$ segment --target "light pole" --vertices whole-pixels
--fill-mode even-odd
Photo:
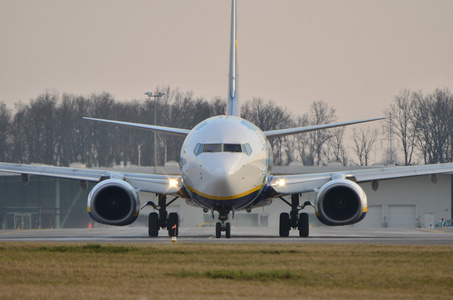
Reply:
[[[147,92],[144,94],[148,96],[148,98],[154,97],[154,125],[157,125],[157,99],[165,95],[165,93],[159,92],[156,90],[153,92]],[[154,132],[154,171],[155,175],[157,172],[156,168],[157,164],[157,134],[155,130]]]

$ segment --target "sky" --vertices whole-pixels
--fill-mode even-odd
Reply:
[[[369,1],[365,0],[323,1],[289,0],[280,1],[262,0],[238,0],[239,72],[239,95],[242,102],[257,97],[274,101],[295,115],[306,113],[313,101],[323,100],[336,109],[339,121],[383,116],[384,111],[403,88],[430,94],[436,88],[453,88],[453,0],[420,1],[414,0]],[[159,87],[170,86],[209,100],[218,96],[226,98],[229,54],[230,0],[131,0],[127,1],[111,0],[0,0],[0,100],[12,108],[18,101],[27,102],[47,90],[88,96],[94,92],[109,92],[118,100],[146,99],[145,92]]]

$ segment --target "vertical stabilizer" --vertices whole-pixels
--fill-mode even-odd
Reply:
[[[238,44],[237,39],[237,0],[232,0],[231,25],[230,51],[229,75],[229,79],[228,98],[227,103],[226,114],[240,117],[240,112],[238,100],[238,86],[237,53]]]

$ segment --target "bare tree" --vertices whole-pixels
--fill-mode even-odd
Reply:
[[[327,148],[327,143],[332,137],[332,130],[317,130],[319,131],[314,131],[297,136],[299,149],[298,148],[299,154],[303,161],[304,165],[321,165],[323,160],[323,154],[327,153],[326,146]],[[334,108],[329,107],[327,103],[321,100],[322,101],[314,101],[310,107],[310,111],[303,116],[298,118],[298,126],[317,125],[330,123],[336,121],[336,112]]]
[[[452,128],[453,101],[453,97],[448,89],[436,89],[433,93],[423,97],[419,92],[415,105],[415,113],[417,137],[417,146],[423,155],[426,163],[443,163],[452,161],[452,137],[453,133]]]
[[[344,145],[344,135],[345,127],[341,128],[333,129],[331,131],[332,135],[327,144],[326,151],[325,155],[329,161],[333,160],[339,162],[345,167],[348,163],[348,153],[346,148]]]
[[[286,110],[279,107],[271,100],[265,101],[260,98],[256,98],[251,101],[247,102],[242,106],[241,110],[243,118],[248,120],[264,131],[291,127],[293,123],[291,116]],[[276,165],[282,165],[284,161],[284,153],[282,149],[285,139],[285,137],[278,137],[270,140],[273,152],[273,160]]]
[[[389,140],[393,139],[394,134],[400,142],[403,151],[404,159],[404,165],[411,165],[413,155],[416,148],[416,121],[414,118],[414,102],[417,97],[417,93],[412,93],[408,90],[403,90],[395,97],[394,101],[386,111],[385,113],[387,118],[388,126],[387,135]],[[394,149],[388,149],[389,153],[394,153]]]
[[[314,155],[313,153],[308,146],[309,144],[309,134],[297,134],[299,135],[295,135],[297,148],[297,153],[304,166],[313,166],[314,164]],[[308,114],[304,114],[304,115],[297,117],[297,126],[302,127],[310,125],[310,122],[308,118]]]
[[[55,136],[57,128],[56,129],[55,123],[56,107],[58,98],[58,94],[55,92],[46,91],[35,99],[30,100],[29,104],[20,107],[21,111],[20,114],[24,117],[20,121],[23,123],[19,127],[22,132],[20,134],[26,138],[22,142],[26,144],[25,148],[27,149],[26,153],[28,162],[51,164],[55,164]]]
[[[226,109],[226,103],[225,99],[224,99],[217,97],[211,101],[211,110],[212,110],[211,114],[212,116],[221,115],[225,113]]]
[[[8,157],[9,144],[10,142],[8,138],[10,135],[10,131],[9,133],[11,122],[11,110],[7,108],[6,104],[2,102],[0,102],[0,128],[3,128],[0,132],[0,161],[5,161]]]
[[[366,129],[362,128],[358,130],[355,127],[353,130],[353,135],[354,145],[353,149],[359,160],[360,166],[368,166],[370,153],[376,141],[378,134],[377,129],[372,129],[368,126]]]

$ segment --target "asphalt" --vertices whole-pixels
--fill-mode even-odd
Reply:
[[[214,237],[214,227],[202,228],[180,228],[177,243],[286,243],[309,244],[385,244],[434,245],[453,245],[453,229],[430,229],[370,228],[347,227],[322,227],[310,229],[310,238],[300,238],[297,231],[291,231],[289,238],[278,238],[278,228],[232,227],[231,239],[223,238],[218,239]],[[48,242],[52,243],[71,242],[94,243],[144,243],[155,244],[172,242],[166,231],[161,230],[158,238],[148,238],[146,227],[100,227],[87,229],[48,229],[26,230],[0,230],[0,242],[11,242],[15,241],[30,242]]]

